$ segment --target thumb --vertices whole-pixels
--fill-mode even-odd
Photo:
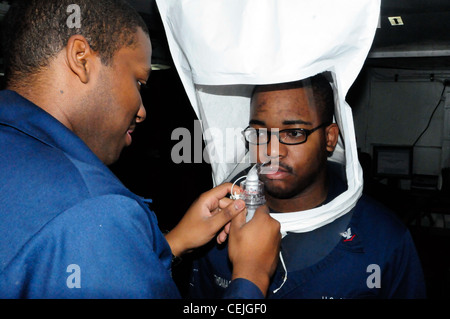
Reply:
[[[221,228],[222,227],[235,217],[244,211],[245,211],[245,203],[243,200],[239,199],[233,201],[219,212],[213,216],[212,215],[212,219],[217,227]],[[244,222],[245,220],[245,214],[241,214],[244,215]]]
[[[230,228],[229,233],[230,233],[234,232],[243,227],[246,223],[246,213],[242,213],[240,214],[239,214],[232,220],[230,224]],[[242,211],[246,212],[247,210],[245,209]]]

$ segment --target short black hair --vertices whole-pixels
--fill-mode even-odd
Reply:
[[[84,36],[93,50],[98,53],[104,66],[110,64],[113,56],[120,48],[133,45],[136,41],[135,34],[139,27],[149,36],[149,31],[144,21],[137,11],[126,2],[121,0],[20,0],[13,3],[2,23],[2,41],[7,83],[11,81],[19,81],[47,66],[50,62],[65,46],[69,38],[77,33]],[[76,26],[68,24],[68,19],[73,11],[68,6],[76,4],[80,10],[80,25]]]
[[[332,123],[335,109],[334,93],[330,83],[327,79],[326,73],[320,73],[316,75],[305,79],[290,82],[262,85],[255,86],[252,95],[252,100],[255,93],[276,90],[303,88],[310,87],[312,90],[315,102],[319,105],[319,115],[323,123]]]

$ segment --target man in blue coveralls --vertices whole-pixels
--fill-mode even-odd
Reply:
[[[158,228],[156,218],[145,200],[130,192],[106,166],[117,160],[123,148],[131,143],[133,129],[147,116],[138,90],[147,80],[151,67],[151,45],[147,27],[137,12],[122,0],[78,0],[74,5],[72,0],[31,0],[12,6],[4,22],[7,90],[0,92],[0,213],[0,298],[180,298],[179,293],[171,277],[171,263],[173,258],[202,245],[214,238],[224,225],[230,228],[229,251],[234,268],[233,281],[224,297],[261,298],[266,294],[270,278],[276,267],[280,239],[279,224],[262,208],[251,223],[245,223],[245,204],[241,200],[233,201],[227,197],[231,184],[221,185],[201,195],[174,229],[164,237]],[[263,228],[267,230],[263,235],[258,231]]]
[[[328,299],[351,298],[425,298],[425,286],[421,266],[409,231],[390,211],[363,195],[351,211],[325,225],[308,232],[289,233],[282,239],[280,263],[269,289],[267,298],[309,298]],[[328,161],[328,156],[333,153],[338,142],[339,128],[333,120],[335,106],[332,86],[322,74],[307,79],[288,83],[257,86],[252,94],[249,127],[243,132],[252,153],[256,155],[258,163],[269,163],[259,178],[264,182],[266,203],[269,207],[271,214],[288,214],[292,212],[304,212],[331,202],[347,189],[346,177],[339,173],[343,169]],[[194,264],[190,295],[195,298],[212,297],[220,298],[232,280],[226,246],[213,244]],[[235,177],[246,174],[247,170]],[[225,233],[220,240],[225,241]]]

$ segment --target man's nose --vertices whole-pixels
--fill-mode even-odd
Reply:
[[[142,102],[138,112],[136,116],[136,123],[140,123],[144,121],[146,118],[146,111],[144,106]]]
[[[277,160],[286,155],[287,150],[284,144],[280,143],[279,140],[278,134],[272,131],[271,130],[270,141],[266,144],[261,144],[257,146],[257,154],[259,162],[263,163],[268,161]]]
[[[272,134],[269,142],[267,145],[267,156],[271,158],[278,158],[280,154],[280,145],[278,137],[276,134]]]

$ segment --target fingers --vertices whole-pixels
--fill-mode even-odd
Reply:
[[[198,201],[200,203],[209,210],[208,219],[209,229],[218,231],[226,225],[236,216],[243,212],[245,207],[245,202],[242,200],[233,200],[225,196],[231,193],[232,183],[225,183],[216,187],[201,195]],[[229,231],[229,225],[216,236],[217,243],[223,243],[227,239]],[[240,188],[235,186],[233,188],[233,192],[240,192]]]
[[[260,218],[261,218],[265,216],[260,213],[264,213],[268,215],[269,215],[269,207],[268,209],[267,205],[263,205],[259,206],[256,210],[254,217],[255,219],[255,217]]]
[[[230,233],[230,228],[231,222],[228,222],[223,229],[219,234],[216,239],[217,239],[217,243],[220,244],[224,243],[228,237],[229,231]]]
[[[244,210],[245,206],[245,202],[244,201],[239,199],[240,200],[232,200],[229,205],[222,209],[213,216],[212,215],[212,219],[216,225],[220,225],[220,227],[222,227],[238,215],[244,215],[244,221],[245,219],[245,214],[241,214]]]
[[[229,198],[226,197],[219,200],[219,208],[222,209],[226,207],[234,201],[235,200],[233,200]]]
[[[222,228],[234,217],[245,210],[245,202],[242,200],[232,200],[226,197],[231,191],[232,183],[225,183],[214,188],[204,193],[193,203],[180,221],[170,233],[165,236],[173,252],[180,254],[203,245],[213,239]],[[224,241],[229,234],[225,231],[221,236],[219,233],[218,241]]]
[[[229,232],[235,232],[239,229],[243,227],[246,223],[246,213],[244,214],[240,214],[235,217],[231,222],[230,224],[230,228]],[[234,230],[235,229],[237,230]]]
[[[218,234],[216,239],[218,244],[221,244],[225,242],[228,236],[228,233],[224,230],[223,230]]]
[[[238,213],[231,221],[226,224],[224,228],[216,238],[218,243],[220,244],[226,241],[227,237],[231,230],[231,227],[238,229],[242,228],[246,223],[247,225],[246,217],[247,213]],[[259,219],[263,217],[262,213],[269,214],[269,210],[267,206],[263,204],[263,206],[257,207],[259,208],[255,211],[259,212],[254,214],[260,217],[256,217]]]
[[[217,201],[219,201],[219,203],[224,199],[225,199],[228,194],[230,194],[232,185],[231,183],[224,183],[210,190],[203,194],[201,195],[204,197],[209,199],[208,203],[210,210],[214,210],[216,207],[213,206],[217,205]]]

